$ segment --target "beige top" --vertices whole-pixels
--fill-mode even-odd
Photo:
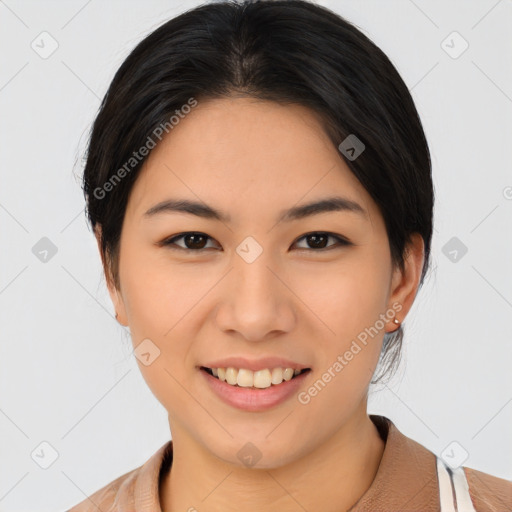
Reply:
[[[461,507],[461,501],[455,497],[448,507],[440,502],[446,503],[446,492],[459,496],[458,491],[450,489],[449,477],[444,492],[444,498],[440,500],[440,491],[443,487],[442,476],[438,477],[439,459],[431,452],[423,446],[402,434],[390,420],[382,416],[369,415],[385,443],[385,449],[376,475],[371,485],[359,500],[348,512],[382,512],[386,511],[421,512],[443,512],[447,510],[457,510],[458,503],[460,512],[471,510],[471,504]],[[170,469],[172,462],[172,440],[165,444],[141,466],[119,477],[68,511],[75,512],[161,512],[159,497],[159,484],[161,479]],[[470,488],[467,499],[472,502],[475,512],[512,512],[512,481],[501,479],[479,471],[464,467],[460,471],[458,478],[462,478]]]

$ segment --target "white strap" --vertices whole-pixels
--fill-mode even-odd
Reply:
[[[469,486],[466,478],[465,473],[462,467],[458,467],[456,470],[452,470],[452,479],[454,486],[456,497],[457,502],[458,512],[476,512],[471,499],[469,492]]]
[[[439,489],[440,503],[440,512],[457,512],[454,504],[452,486],[451,478],[447,468],[441,459],[437,456],[437,468]]]
[[[440,504],[440,508],[441,512],[476,512],[469,493],[469,486],[463,468],[459,467],[455,469],[448,468],[444,462],[437,456],[437,467],[439,488]]]

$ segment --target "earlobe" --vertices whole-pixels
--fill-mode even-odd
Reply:
[[[117,289],[110,274],[108,264],[103,253],[101,245],[101,226],[97,224],[94,229],[94,232],[98,247],[98,249],[101,258],[103,271],[108,291],[115,310],[115,318],[121,325],[128,326],[127,318],[123,300],[120,294],[120,290]]]
[[[124,304],[123,300],[120,296],[120,292],[116,289],[112,289],[109,285],[109,293],[113,304],[115,309],[115,318],[118,323],[124,326],[128,326]]]
[[[418,290],[424,259],[424,242],[422,236],[418,233],[413,233],[404,255],[404,266],[403,271],[397,268],[394,273],[392,283],[390,301],[388,307],[392,307],[393,304],[399,303],[401,307],[399,315],[391,320],[392,329],[387,332],[392,332],[398,329],[412,306]]]
[[[120,324],[124,326],[128,326],[127,317],[123,299],[120,291],[115,285],[112,278],[108,276],[108,269],[105,269],[105,274],[107,285],[108,291],[115,310],[115,318],[118,322]]]

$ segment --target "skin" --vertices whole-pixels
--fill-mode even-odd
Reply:
[[[403,272],[393,266],[384,221],[375,203],[350,171],[313,112],[303,106],[287,105],[241,97],[202,101],[153,149],[131,192],[121,233],[119,267],[120,289],[116,289],[106,272],[109,289],[120,323],[130,327],[134,347],[147,337],[160,349],[160,355],[149,367],[138,361],[143,378],[167,411],[174,447],[173,469],[165,476],[160,492],[162,511],[218,510],[275,511],[341,511],[353,505],[372,484],[385,446],[367,413],[368,386],[377,364],[384,334],[398,328],[391,320],[369,342],[307,405],[299,403],[296,396],[265,412],[248,412],[226,405],[211,391],[197,366],[217,358],[233,355],[255,358],[268,355],[287,357],[312,369],[300,390],[306,390],[348,349],[355,338],[395,304],[402,305],[396,316],[403,323],[417,292],[424,255],[423,238],[413,235]],[[333,195],[344,196],[362,205],[366,215],[345,211],[326,212],[290,222],[275,222],[281,210]],[[184,213],[163,213],[145,218],[144,213],[155,204],[174,197],[203,202],[232,216],[229,224]],[[208,235],[202,252],[159,245],[164,240],[191,230]],[[256,239],[264,251],[253,263],[247,263],[235,250],[248,235]],[[339,245],[336,239],[328,238],[329,249],[316,248],[303,236],[312,232],[328,232],[345,237],[354,245]],[[255,444],[262,456],[254,467],[245,467],[236,454],[247,442]],[[175,244],[185,249],[187,240],[181,237]]]

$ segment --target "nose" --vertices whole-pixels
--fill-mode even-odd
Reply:
[[[226,333],[237,334],[242,338],[248,341],[262,341],[290,331],[294,328],[296,321],[296,311],[295,302],[296,298],[291,289],[284,272],[276,267],[264,251],[255,261],[249,262],[236,255],[233,263],[233,267],[226,278],[220,295],[216,315],[217,327]]]

